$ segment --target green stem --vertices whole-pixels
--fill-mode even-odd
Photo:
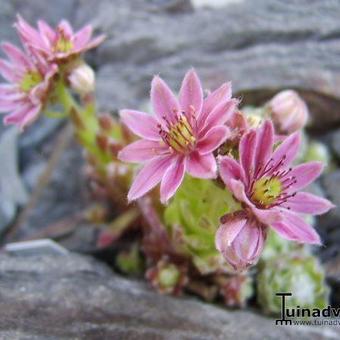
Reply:
[[[81,111],[81,109],[65,85],[64,82],[60,82],[57,86],[56,90],[58,98],[60,102],[63,106],[66,114],[69,114],[72,108],[76,109],[77,111]]]
[[[54,119],[59,119],[67,117],[67,112],[51,111],[45,111],[44,113],[46,117]]]

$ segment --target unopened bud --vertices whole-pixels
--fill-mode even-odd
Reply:
[[[179,295],[184,287],[188,281],[186,274],[186,267],[177,265],[169,261],[169,259],[161,259],[155,266],[148,269],[146,273],[146,277],[154,288],[155,288],[161,293]]]
[[[306,104],[300,96],[295,91],[291,90],[286,90],[280,92],[271,99],[268,105],[270,112],[271,117],[278,133],[288,135],[303,128],[306,124],[309,116],[308,109]]]
[[[93,69],[88,65],[84,63],[74,68],[69,76],[69,79],[72,89],[79,94],[83,96],[84,96],[90,93],[94,92],[95,86],[95,75]]]
[[[127,250],[122,251],[117,255],[116,260],[116,264],[119,269],[124,273],[130,275],[137,275],[142,273],[143,271],[144,264],[137,244],[133,244],[131,248]]]
[[[99,148],[103,151],[107,151],[109,145],[109,141],[108,137],[103,134],[99,133],[98,133],[96,137],[96,143]]]
[[[109,142],[109,149],[112,156],[112,157],[117,158],[117,156],[118,152],[122,149],[122,145],[114,140],[112,138]]]
[[[105,114],[101,114],[98,118],[100,127],[104,130],[106,131],[110,131],[112,128],[114,124],[114,121],[110,114],[106,113]]]
[[[253,294],[253,282],[251,276],[247,274],[225,275],[215,276],[215,281],[219,288],[219,291],[222,296],[224,300],[225,305],[229,307],[234,307],[245,308],[247,301]]]

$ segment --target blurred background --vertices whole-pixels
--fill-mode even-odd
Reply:
[[[234,93],[242,98],[242,104],[261,105],[280,89],[289,88],[297,89],[307,101],[311,112],[311,121],[308,130],[313,136],[327,144],[335,160],[340,158],[340,1],[332,0],[133,0],[60,0],[56,1],[36,0],[0,0],[0,41],[18,42],[13,25],[17,12],[32,24],[41,17],[53,26],[63,18],[68,19],[76,30],[86,23],[92,23],[96,33],[105,33],[107,38],[103,45],[87,54],[87,60],[97,72],[97,89],[98,107],[101,112],[116,113],[119,108],[147,106],[150,82],[154,74],[159,74],[176,89],[188,68],[195,67],[206,89],[212,89],[228,79],[232,81]],[[0,244],[12,241],[45,238],[57,239],[66,249],[88,254],[96,252],[97,230],[81,221],[79,213],[90,201],[84,173],[79,171],[84,163],[80,149],[65,130],[63,121],[42,118],[25,133],[19,136],[11,129],[0,127]],[[327,276],[333,288],[333,304],[339,305],[340,269],[340,207],[320,219],[317,227],[325,243],[318,255],[325,265]],[[205,334],[203,338],[216,338],[224,334],[214,330],[225,323],[219,315],[212,325],[206,325],[206,317],[218,312],[213,309],[207,314],[197,306],[183,305],[156,297],[152,300],[143,296],[140,313],[155,303],[155,315],[164,307],[178,311],[185,307],[190,315],[191,308],[199,309],[192,321],[192,334]],[[336,166],[321,179],[319,189],[339,207],[340,201],[340,171]],[[250,320],[256,329],[270,329],[285,337],[273,324],[246,314],[226,316],[230,322]],[[60,276],[68,276],[79,267],[100,276],[110,275],[104,270],[81,264],[74,259]],[[180,319],[173,319],[167,327],[177,327],[179,334],[190,335]],[[15,261],[5,265],[0,261],[0,289],[3,275],[6,279]],[[79,306],[72,313],[85,322],[93,319],[92,313],[83,315]],[[160,315],[160,325],[147,325],[145,329],[161,329],[168,316],[164,314],[164,321]],[[119,291],[115,299],[121,296],[120,309],[130,297]],[[136,288],[117,280],[117,286],[122,285],[128,290]],[[158,339],[163,337],[160,330],[150,335]],[[82,285],[86,277],[80,276],[76,284]],[[92,302],[99,308],[106,300]],[[102,330],[92,336],[110,335]],[[94,315],[100,319],[105,310]],[[139,314],[126,309],[125,314]],[[266,336],[257,330],[259,338]],[[199,329],[199,322],[207,327]],[[88,339],[93,335],[85,333]]]

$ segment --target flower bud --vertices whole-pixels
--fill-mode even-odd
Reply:
[[[105,135],[101,133],[98,133],[96,136],[96,143],[99,148],[104,152],[107,151],[109,144],[109,138]]]
[[[121,251],[117,256],[116,259],[116,264],[119,269],[124,273],[130,275],[138,275],[142,273],[144,268],[144,266],[142,258],[140,253],[139,250],[138,243],[137,245],[136,243],[132,245],[130,249]]]
[[[277,133],[288,135],[294,132],[303,128],[306,124],[308,119],[309,113],[306,104],[303,100],[295,91],[291,90],[286,90],[280,92],[271,99],[268,105],[270,112],[271,117],[274,123]]]
[[[220,275],[215,277],[215,281],[219,288],[220,295],[223,297],[225,305],[229,307],[236,307],[243,308],[247,305],[247,301],[253,294],[253,281],[251,275],[247,275],[247,273],[240,273],[242,274],[226,275]]]
[[[84,96],[90,93],[94,92],[95,86],[95,75],[93,69],[88,65],[84,63],[74,68],[69,76],[69,79],[72,89],[79,94],[83,96]]]
[[[255,264],[262,252],[266,237],[266,228],[253,217],[247,215],[246,211],[239,211],[235,213],[225,215],[221,220],[222,223],[217,231],[215,239],[216,248],[220,251],[229,264],[237,271],[242,271],[251,265]]]
[[[102,129],[106,131],[110,131],[113,127],[115,123],[112,117],[109,113],[103,113],[98,117],[98,121],[101,128]]]
[[[153,287],[157,289],[160,293],[167,294],[179,295],[182,291],[188,280],[186,273],[186,267],[172,263],[168,258],[163,258],[157,262],[156,266],[149,268],[146,273],[146,277],[150,282]]]

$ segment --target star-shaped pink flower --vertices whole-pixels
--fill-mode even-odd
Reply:
[[[311,162],[295,166],[291,165],[297,154],[300,144],[300,137],[299,132],[292,134],[283,141],[279,146],[275,147],[273,123],[267,120],[260,128],[247,132],[241,139],[239,147],[239,162],[228,156],[222,157],[220,161],[220,176],[228,188],[242,205],[244,211],[243,215],[224,216],[219,230],[216,235],[216,245],[229,262],[236,264],[235,256],[244,267],[253,263],[258,257],[263,247],[264,230],[268,227],[273,228],[278,234],[287,239],[303,243],[320,244],[320,238],[316,231],[302,218],[301,214],[319,215],[325,213],[334,206],[330,201],[301,190],[310,184],[322,173],[323,165],[319,162]]]
[[[151,87],[151,100],[155,114],[153,115],[131,110],[124,110],[120,113],[123,122],[137,135],[142,138],[126,147],[119,153],[119,157],[122,161],[142,163],[143,167],[136,176],[128,194],[129,201],[139,198],[161,182],[160,191],[162,203],[168,201],[174,194],[180,185],[186,172],[195,177],[202,178],[216,178],[217,166],[213,152],[224,142],[230,130],[224,125],[233,113],[237,104],[236,100],[231,98],[231,87],[229,83],[223,85],[204,99],[201,83],[195,71],[191,69],[185,76],[177,99],[163,80],[158,76],[154,77]]]
[[[45,21],[41,20],[38,21],[38,30],[28,24],[19,14],[15,26],[24,45],[30,49],[32,53],[40,55],[50,61],[54,61],[63,60],[74,55],[80,54],[99,45],[106,37],[102,35],[92,39],[93,30],[91,25],[87,25],[77,32],[74,32],[72,27],[68,21],[62,20],[55,29],[48,25]]]
[[[38,117],[44,106],[47,100],[52,80],[58,69],[57,65],[48,63],[44,59],[34,58],[10,43],[2,43],[2,49],[7,56],[9,60],[0,59],[0,73],[8,83],[0,83],[0,112],[7,112],[11,113],[4,118],[4,124],[16,124],[21,130],[26,126],[30,124]]]

